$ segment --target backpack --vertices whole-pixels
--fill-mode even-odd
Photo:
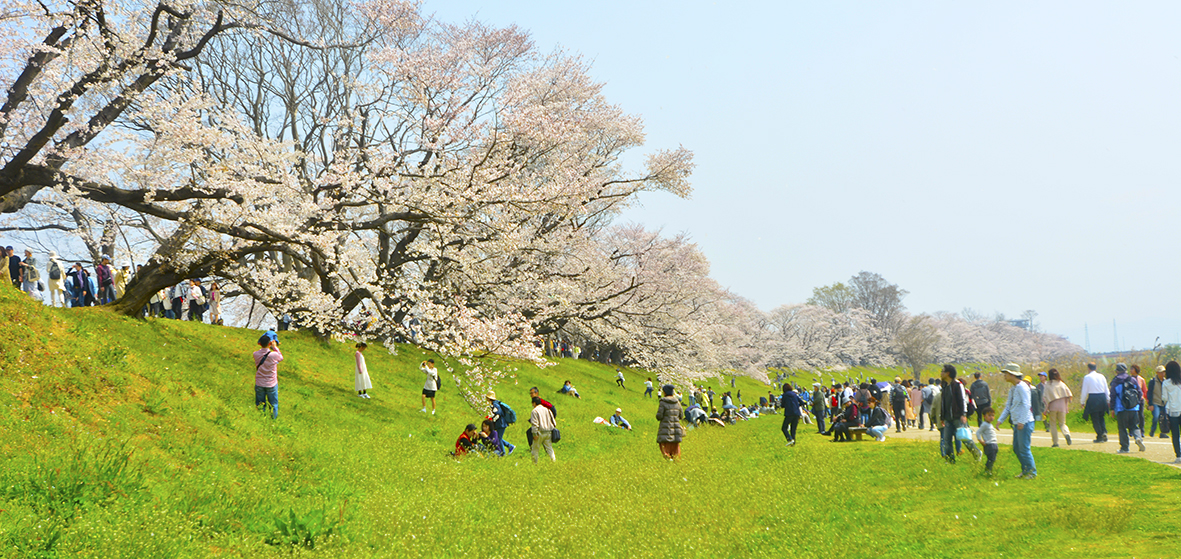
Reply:
[[[930,406],[934,403],[934,390],[929,384],[923,396],[922,401],[924,405]]]
[[[514,424],[517,420],[516,416],[515,411],[506,404],[500,401],[501,414],[504,421],[506,425]]]
[[[906,400],[907,396],[906,390],[899,385],[895,388],[892,388],[892,392],[891,399],[893,403],[900,404],[904,404]]]
[[[1142,396],[1140,385],[1136,378],[1129,376],[1122,384],[1121,404],[1125,411],[1130,410],[1140,405]]]
[[[49,271],[49,278],[52,280],[57,280],[61,279],[61,270],[59,265],[55,261],[51,263]]]
[[[966,416],[973,416],[976,412],[976,406],[971,394],[969,390],[964,387],[963,383],[957,379],[957,383],[959,384],[961,388],[964,388],[964,394],[966,401],[967,407]]]

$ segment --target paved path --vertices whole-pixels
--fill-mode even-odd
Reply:
[[[1175,464],[1176,457],[1172,448],[1171,440],[1167,438],[1145,437],[1146,452],[1140,452],[1134,442],[1130,440],[1130,453],[1117,456],[1145,459],[1158,463],[1181,468],[1181,464]],[[1067,446],[1063,435],[1059,435],[1060,448],[1065,449],[1101,452],[1115,455],[1119,448],[1118,432],[1109,432],[1107,443],[1094,443],[1095,436],[1094,432],[1072,432],[1072,445]],[[901,437],[938,443],[939,439],[939,431],[921,430],[913,428],[898,434],[892,430],[886,432],[887,440],[891,437]],[[1052,446],[1052,438],[1048,432],[1041,430],[1034,433],[1032,440],[1033,446],[1046,447]],[[999,444],[1012,444],[1012,429],[1007,424],[1004,428],[997,428]],[[975,421],[971,421],[973,432],[976,427]]]

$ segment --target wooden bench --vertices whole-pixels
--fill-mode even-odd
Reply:
[[[867,431],[866,427],[862,426],[856,427],[849,427],[849,434],[854,436],[857,441],[862,441],[862,435]]]

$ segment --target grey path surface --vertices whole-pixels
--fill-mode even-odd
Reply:
[[[1176,459],[1170,439],[1157,437],[1145,437],[1144,441],[1146,448],[1146,452],[1140,452],[1134,442],[1130,442],[1130,453],[1117,455],[1124,458],[1137,458],[1181,468],[1181,464],[1173,463]],[[1095,436],[1093,432],[1071,432],[1072,444],[1068,446],[1060,433],[1059,438],[1060,449],[1068,450],[1081,450],[1106,453],[1115,455],[1119,447],[1117,431],[1108,433],[1108,443],[1094,443]],[[891,437],[901,437],[938,443],[939,437],[938,431],[920,430],[913,428],[898,434],[891,429],[886,433],[887,440]],[[1046,447],[1052,446],[1052,439],[1050,433],[1046,432],[1039,422],[1039,430],[1034,433],[1032,438],[1033,446]],[[1012,429],[1007,425],[1003,428],[998,428],[998,443],[1008,445],[1012,440]],[[977,425],[973,419],[972,426],[974,431]]]

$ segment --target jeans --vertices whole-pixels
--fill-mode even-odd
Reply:
[[[883,425],[872,427],[867,429],[867,432],[875,437],[877,439],[882,440],[886,439],[884,433],[888,430],[888,426]]]
[[[505,447],[507,447],[509,452],[515,451],[515,446],[507,441],[504,436],[505,430],[504,428],[498,429],[496,431],[501,444],[500,454],[505,455]]]
[[[992,469],[995,463],[998,452],[998,444],[983,444],[983,452],[987,459],[985,466],[986,472],[992,472]]]
[[[1169,423],[1170,423],[1170,419],[1163,405],[1154,405],[1152,408],[1152,419],[1151,428],[1149,432],[1150,437],[1154,435],[1159,424],[1160,427],[1160,432],[1162,437],[1170,430]]]
[[[956,425],[959,421],[951,421],[944,424],[941,430],[941,442],[940,446],[941,456],[954,464],[956,455],[953,443],[956,439],[955,438]]]
[[[800,416],[786,416],[785,414],[782,424],[782,430],[784,435],[788,442],[792,442],[795,441],[797,427],[800,420]]]
[[[644,394],[645,397],[651,397],[651,396],[653,392],[653,388],[651,387],[647,387]]]
[[[924,422],[925,418],[929,415],[929,411],[923,411],[923,408],[920,408],[920,410],[917,414],[918,426],[917,426],[920,430],[924,428]]]
[[[278,393],[277,386],[271,387],[263,387],[255,385],[255,398],[256,408],[267,402],[272,407],[272,418],[277,418],[278,414]]]
[[[1135,441],[1140,441],[1142,437],[1137,416],[1143,417],[1137,410],[1126,410],[1117,412],[1117,422],[1119,434],[1120,450],[1129,451],[1129,433]]]
[[[1014,424],[1013,441],[1013,450],[1022,468],[1022,473],[1037,475],[1037,470],[1031,450],[1032,431],[1036,428],[1036,423],[1031,422],[1023,425],[1019,428]]]

